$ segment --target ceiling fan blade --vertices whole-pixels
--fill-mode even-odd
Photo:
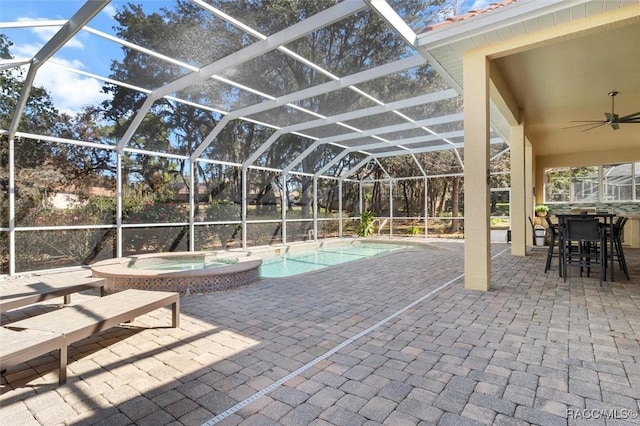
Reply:
[[[592,126],[595,124],[599,125],[603,125],[607,123],[606,122],[601,120],[597,121],[593,120],[595,121],[589,121],[581,122],[584,124],[579,124],[571,126],[563,127],[563,129],[579,128],[580,127]],[[577,121],[573,121],[571,122],[575,122]]]
[[[632,122],[636,120],[640,120],[640,112],[636,112],[622,117],[617,120],[620,122]]]
[[[602,123],[596,125],[588,128],[584,130],[583,131],[583,132],[591,130],[596,128],[599,127],[603,126],[607,124],[606,122],[602,122]]]

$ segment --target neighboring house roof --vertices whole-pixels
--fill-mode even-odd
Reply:
[[[426,27],[422,32],[422,33],[435,30],[451,24],[457,22],[465,20],[508,5],[516,2],[519,0],[505,0],[501,2],[492,3],[487,7],[482,9],[474,10],[469,10],[467,13],[450,17],[443,21]]]

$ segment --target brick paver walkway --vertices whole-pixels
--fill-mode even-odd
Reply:
[[[117,425],[203,424],[286,425],[543,424],[582,424],[571,416],[601,416],[588,424],[639,424],[638,419],[604,420],[604,416],[634,416],[640,406],[640,250],[626,250],[633,279],[628,281],[619,273],[615,282],[599,287],[596,279],[572,277],[565,283],[554,271],[544,275],[544,251],[535,251],[527,257],[512,257],[507,250],[492,261],[493,288],[487,293],[464,290],[460,277],[463,272],[463,242],[432,241],[430,250],[399,253],[292,278],[271,279],[234,291],[182,297],[181,329],[166,328],[171,312],[163,309],[69,347],[69,383],[58,387],[54,354],[11,369],[2,380],[0,417],[5,425],[94,424]],[[56,309],[55,302],[40,308],[29,308],[2,316],[3,324],[40,309]],[[509,246],[496,243],[491,249],[497,254]],[[73,300],[98,296],[89,292]]]

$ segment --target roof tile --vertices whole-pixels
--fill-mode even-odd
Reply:
[[[436,30],[449,25],[453,23],[463,21],[471,18],[488,12],[508,5],[517,2],[517,0],[504,0],[500,2],[492,3],[487,7],[482,9],[476,10],[470,10],[466,13],[461,15],[450,17],[443,21],[426,27],[422,32],[423,33],[431,31]]]

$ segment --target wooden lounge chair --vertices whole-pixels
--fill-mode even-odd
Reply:
[[[136,317],[165,306],[172,305],[172,327],[179,327],[180,298],[178,293],[131,289],[108,295],[98,299],[92,299],[54,311],[35,316],[8,324],[6,328],[15,331],[47,332],[53,335],[63,336],[65,346],[64,361],[65,371],[60,371],[61,385],[66,377],[66,346],[82,339],[86,338],[124,322],[132,321]],[[11,345],[3,341],[2,350],[2,360],[14,355]],[[39,354],[48,352],[57,348],[50,348]],[[62,370],[63,364],[62,359],[60,365]],[[2,369],[6,368],[3,361]],[[25,360],[26,353],[21,359]]]
[[[0,288],[0,313],[32,304],[59,297],[64,297],[64,304],[70,304],[70,294],[94,288],[100,288],[102,296],[104,293],[104,287],[106,284],[106,279],[89,277],[83,278],[67,278],[63,280],[51,280],[28,283],[16,282]]]
[[[0,347],[0,366],[3,371],[11,367],[22,363],[56,350],[59,351],[59,384],[64,384],[66,380],[67,348],[63,334],[29,330],[13,330],[6,328],[0,328],[0,340],[2,344]]]

